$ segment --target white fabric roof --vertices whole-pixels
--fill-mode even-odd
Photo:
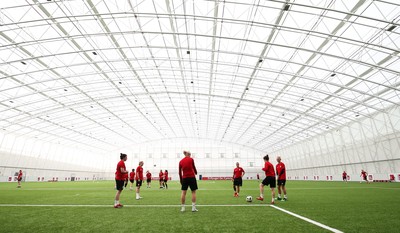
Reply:
[[[400,66],[400,2],[396,0],[330,0],[262,1],[244,0],[221,1],[201,0],[117,0],[86,0],[82,1],[52,0],[15,0],[0,2],[0,129],[6,132],[74,147],[88,147],[94,150],[111,150],[133,144],[161,139],[190,138],[202,138],[248,146],[257,150],[267,150],[274,147],[283,147],[336,128],[399,104]]]

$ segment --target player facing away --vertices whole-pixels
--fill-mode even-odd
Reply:
[[[132,169],[132,170],[129,175],[130,185],[130,190],[133,190],[133,187],[132,189],[135,179],[135,169]]]
[[[140,187],[142,186],[143,176],[143,168],[144,162],[140,160],[139,165],[136,170],[136,200],[138,200],[142,198],[140,195]]]
[[[168,177],[168,170],[165,170],[163,177],[164,177],[164,188],[168,189],[168,183],[167,185]]]
[[[123,175],[128,173],[128,171],[126,171],[125,161],[127,160],[127,155],[122,153],[120,155],[120,160],[117,165],[115,174],[116,186],[117,191],[116,193],[114,205],[114,208],[120,208],[124,206],[119,202],[120,198],[120,195],[123,189],[125,179]]]
[[[151,188],[151,181],[152,175],[148,169],[146,173],[147,188]]]
[[[346,171],[343,171],[342,176],[343,182],[344,180],[347,184],[347,175]]]
[[[17,188],[21,188],[21,183],[23,174],[21,169],[20,171],[19,169],[18,177],[17,178],[18,184]]]
[[[363,177],[361,178],[367,182],[367,184],[369,184],[369,182],[367,178],[368,175],[366,171],[362,170],[361,171],[361,175],[359,175]],[[361,180],[360,183],[362,182]]]
[[[163,179],[164,174],[162,170],[160,170],[159,175],[159,176],[160,189],[162,189],[164,185],[164,177]]]
[[[274,167],[269,161],[269,156],[267,155],[263,157],[263,159],[265,163],[264,168],[261,169],[265,172],[266,178],[260,184],[260,196],[256,199],[262,201],[264,200],[264,186],[270,186],[272,199],[271,204],[274,204],[275,194],[274,190],[276,186],[276,182],[275,175]]]
[[[242,185],[242,178],[245,174],[245,172],[242,167],[239,166],[239,162],[236,162],[236,167],[233,172],[234,193],[234,197],[239,197],[240,189],[240,188]]]
[[[278,196],[277,200],[286,201],[287,201],[287,194],[285,186],[286,180],[286,170],[285,165],[282,161],[281,163],[281,157],[277,155],[277,159],[276,159],[278,163],[276,166],[276,172],[278,180]],[[283,190],[284,196],[282,200],[281,195],[281,194]]]
[[[181,212],[185,212],[185,207],[186,195],[188,187],[190,187],[192,194],[192,212],[197,212],[196,205],[196,191],[198,188],[196,178],[197,172],[194,161],[191,157],[190,158],[191,154],[189,151],[182,151],[185,156],[179,163],[179,174],[181,186],[182,193],[181,194]]]

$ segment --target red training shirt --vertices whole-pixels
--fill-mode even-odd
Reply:
[[[347,175],[347,173],[345,172],[343,172],[342,177],[346,177]]]
[[[149,171],[147,174],[146,172],[146,177],[147,179],[151,179],[151,175],[152,175]]]
[[[263,167],[262,170],[265,171],[265,175],[268,176],[276,177],[275,176],[274,166],[268,161],[266,162],[265,163],[264,169]]]
[[[168,172],[165,172],[164,175],[164,180],[168,180]]]
[[[130,180],[134,180],[135,176],[135,172],[130,172]]]
[[[367,176],[367,174],[364,170],[362,173],[361,171],[362,176],[365,177]]]
[[[123,160],[120,160],[117,165],[116,171],[115,174],[115,179],[118,180],[124,180],[124,176],[122,172],[121,173],[121,168],[125,169],[126,170],[125,164]]]
[[[23,174],[22,172],[19,172],[18,177],[18,179],[22,178]]]
[[[143,168],[140,166],[138,166],[136,170],[136,175],[137,173],[136,177],[136,180],[143,180]]]
[[[162,180],[163,180],[163,172],[160,172],[159,175],[159,179]]]
[[[184,157],[179,163],[179,175],[181,180],[184,178],[194,178],[197,173],[197,171],[193,159],[189,157]]]
[[[241,178],[243,173],[245,172],[242,167],[236,167],[234,170],[234,177],[233,177],[234,179],[239,178]]]
[[[277,164],[276,167],[276,171],[278,176],[278,180],[286,180],[286,171],[285,164],[281,162]]]

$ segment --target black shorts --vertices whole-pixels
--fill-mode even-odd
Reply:
[[[18,181],[21,181],[22,179],[23,178],[19,178]]]
[[[277,181],[278,186],[285,186],[286,180],[279,180],[278,178],[278,183]]]
[[[195,177],[192,177],[188,178],[183,178],[182,181],[182,185],[181,190],[187,190],[189,186],[191,190],[194,191],[198,189],[197,182]]]
[[[132,180],[131,178],[130,181],[133,185],[134,181],[133,178]]]
[[[147,179],[147,183],[151,183],[151,179]]]
[[[141,187],[142,185],[142,180],[137,180],[136,183],[136,187]]]
[[[345,180],[348,178],[344,176],[342,177],[344,181]]]
[[[236,186],[242,186],[242,178],[241,177],[239,178],[234,178],[233,185]]]
[[[367,177],[365,177],[367,176],[363,177],[363,180],[367,181]]]
[[[267,176],[262,182],[262,184],[268,186],[269,184],[270,188],[275,188],[276,186],[276,181],[275,177],[271,176]]]
[[[122,191],[124,186],[125,180],[116,180],[116,189],[120,191]]]
[[[164,179],[164,181],[163,179],[164,183],[167,183],[168,179]]]

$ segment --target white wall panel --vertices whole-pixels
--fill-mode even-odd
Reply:
[[[364,118],[337,129],[333,129],[325,134],[316,136],[304,141],[271,153],[273,155],[281,155],[286,163],[288,170],[289,176],[295,177],[296,176],[300,177],[317,175],[321,176],[334,175],[341,179],[341,174],[344,170],[358,181],[361,169],[366,170],[369,174],[373,174],[374,179],[388,179],[388,174],[395,174],[400,173],[400,142],[400,107],[394,107],[384,112],[377,113],[368,118]]]

